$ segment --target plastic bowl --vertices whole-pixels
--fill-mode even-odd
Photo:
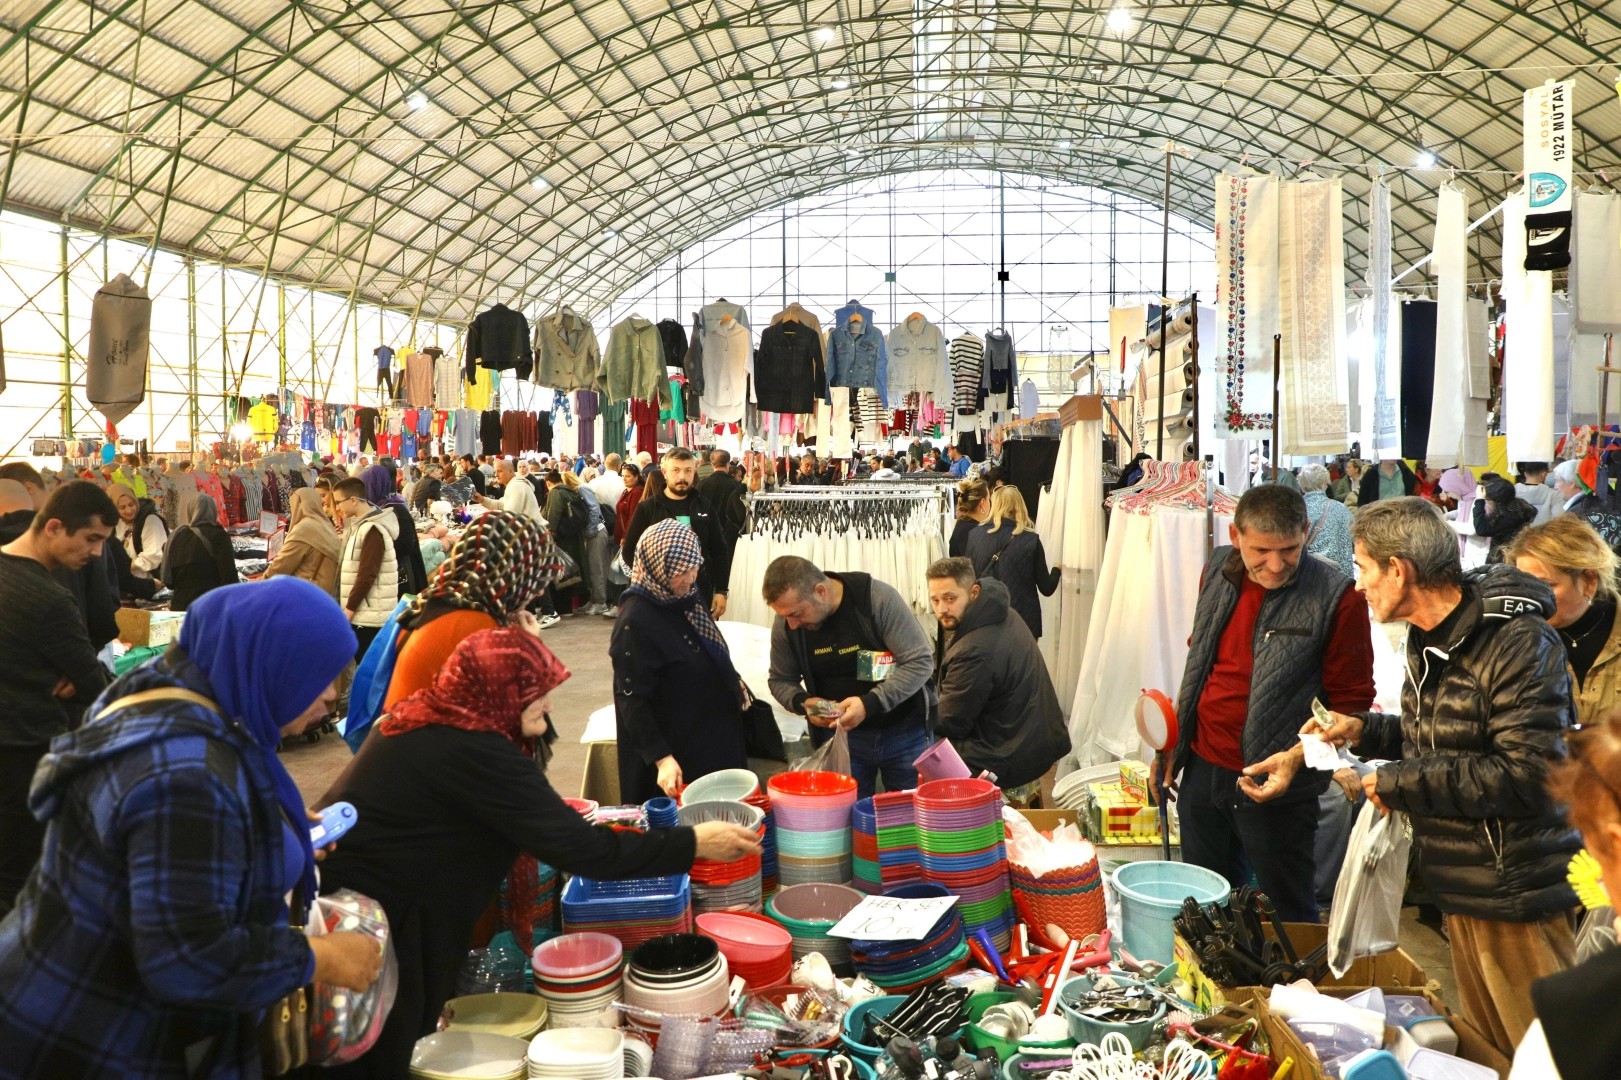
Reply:
[[[758,777],[749,769],[725,769],[701,777],[691,782],[681,794],[682,806],[705,801],[742,801],[759,792],[760,784]]]
[[[858,789],[855,778],[839,773],[827,771],[801,770],[784,772],[770,778],[767,787],[772,798],[819,798],[835,796],[851,795]]]
[[[624,1035],[617,1029],[601,1028],[570,1028],[543,1031],[529,1043],[529,1059],[560,1065],[594,1066],[623,1058]]]
[[[999,797],[999,789],[987,780],[975,779],[950,779],[926,781],[916,789],[915,802],[921,808],[954,809],[973,806]]]
[[[412,1076],[433,1076],[454,1075],[498,1077],[523,1069],[526,1045],[524,1040],[507,1036],[475,1031],[443,1031],[418,1039],[413,1052],[410,1067]]]
[[[771,904],[777,913],[791,920],[812,923],[836,923],[864,899],[864,895],[858,891],[841,884],[815,882],[790,886],[779,891],[772,899]]]
[[[617,968],[623,958],[623,947],[620,941],[606,934],[588,932],[566,933],[543,942],[534,949],[531,959],[532,966],[536,973],[544,977],[563,981],[576,980],[589,980],[600,974]]]
[[[843,1041],[853,1055],[871,1066],[883,1052],[888,1040],[877,1046],[866,1045],[859,1040],[865,1035],[866,1018],[870,1013],[882,1017],[896,1010],[905,1000],[904,996],[893,995],[868,999],[857,1004],[846,1012],[843,1022]]]
[[[471,995],[454,998],[446,1002],[443,1013],[447,1030],[489,1033],[528,1040],[546,1025],[548,1010],[545,1000],[535,995],[509,992]]]
[[[1096,1020],[1074,1009],[1072,1002],[1077,995],[1091,989],[1094,980],[1089,976],[1078,976],[1067,981],[1059,987],[1059,1009],[1068,1022],[1071,1037],[1078,1043],[1100,1043],[1107,1034],[1116,1031],[1126,1038],[1134,1050],[1143,1051],[1151,1040],[1157,1023],[1164,1018],[1167,1008],[1164,1002],[1160,1002],[1154,1012],[1145,1018],[1127,1023],[1113,1023]],[[1114,974],[1109,977],[1119,983],[1142,982],[1122,974]]]
[[[792,935],[773,920],[744,913],[711,912],[698,915],[696,921],[699,932],[715,940],[720,950],[732,963],[763,964],[779,961],[791,949]]]
[[[724,821],[740,825],[751,830],[757,830],[764,821],[764,813],[760,808],[736,801],[709,800],[700,802],[685,802],[679,810],[679,821],[682,826],[693,826],[703,822]]]
[[[572,809],[588,818],[595,814],[599,808],[599,803],[593,800],[569,797],[564,799],[565,803]]]
[[[689,933],[677,933],[658,936],[636,947],[630,955],[630,965],[639,973],[647,973],[671,975],[699,970],[712,962],[719,952],[718,944],[711,938]]]

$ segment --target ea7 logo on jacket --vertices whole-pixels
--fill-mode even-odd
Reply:
[[[1516,596],[1501,596],[1485,600],[1483,606],[1488,616],[1510,617],[1526,614],[1542,615],[1542,605],[1535,599]]]

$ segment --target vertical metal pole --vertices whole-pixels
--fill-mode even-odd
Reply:
[[[788,253],[788,243],[786,227],[787,218],[786,211],[786,204],[781,209],[780,225],[781,233],[781,274],[782,292],[781,299],[782,307],[786,308],[788,304],[787,293],[788,275],[787,271]]]
[[[352,330],[354,387],[351,401],[359,402],[360,375],[360,334],[358,304],[353,294],[351,294],[350,303],[350,321]]]
[[[999,293],[999,327],[1005,331],[1007,322],[1006,301],[1007,268],[1006,264],[1005,191],[1005,174],[998,172],[998,192],[999,196],[998,219],[999,245],[999,273],[998,277]]]
[[[221,373],[221,425],[220,430],[222,437],[227,437],[234,421],[232,399],[239,396],[240,387],[233,388],[230,378],[230,362],[228,324],[228,292],[224,268],[222,264],[217,275],[220,281],[220,307]]]
[[[1171,185],[1171,156],[1172,144],[1167,143],[1165,148],[1163,213],[1162,222],[1162,268],[1160,298],[1161,312],[1158,337],[1159,371],[1159,419],[1155,458],[1164,461],[1164,445],[1166,382],[1166,347],[1168,334],[1170,303],[1168,283],[1168,247]],[[1154,340],[1151,332],[1150,343]]]
[[[1195,460],[1200,458],[1202,424],[1200,420],[1200,379],[1198,323],[1198,295],[1195,291],[1190,298],[1190,312],[1192,316],[1192,323],[1190,341],[1187,353],[1187,362],[1190,367],[1190,382],[1193,392],[1193,420],[1192,455]]]
[[[188,441],[195,446],[198,440],[199,418],[198,398],[198,363],[196,269],[194,258],[188,255],[185,259],[187,289],[188,389]]]
[[[1276,482],[1280,453],[1280,388],[1281,335],[1276,333],[1273,337],[1272,378],[1273,383],[1272,408],[1271,449],[1272,482]]]
[[[61,415],[64,441],[74,438],[72,394],[73,385],[72,366],[72,337],[69,310],[70,299],[68,230],[64,223],[59,234],[60,241],[61,319],[62,347],[62,394]]]
[[[277,284],[278,308],[277,346],[278,354],[278,394],[285,395],[287,387],[287,368],[288,364],[287,341],[287,312],[286,289],[285,284]]]

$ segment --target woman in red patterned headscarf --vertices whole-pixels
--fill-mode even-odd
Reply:
[[[570,673],[538,639],[539,624],[529,612],[518,612],[512,626],[481,630],[462,640],[431,685],[395,704],[323,802],[347,801],[357,809],[357,823],[322,864],[322,891],[350,888],[380,901],[388,915],[399,965],[399,993],[378,1044],[357,1062],[330,1070],[333,1080],[346,1076],[406,1076],[415,1040],[433,1031],[477,922],[510,869],[509,906],[513,926],[532,926],[536,860],[588,878],[621,878],[684,873],[697,855],[726,862],[759,851],[754,834],[725,822],[636,834],[594,827],[562,801],[542,772],[555,733],[549,722],[550,694]]]

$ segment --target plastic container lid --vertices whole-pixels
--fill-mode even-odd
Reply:
[[[564,934],[541,943],[533,951],[531,960],[534,970],[541,975],[567,979],[582,978],[618,967],[623,955],[623,946],[619,940],[606,934],[586,932]]]
[[[1362,1052],[1345,1064],[1341,1070],[1341,1080],[1408,1080],[1410,1074],[1405,1071],[1394,1056],[1387,1051],[1374,1049]],[[1495,1077],[1495,1072],[1490,1072],[1491,1076]]]
[[[1498,1080],[1498,1074],[1494,1069],[1434,1049],[1422,1048],[1414,1053],[1407,1063],[1406,1074],[1411,1080]],[[1359,1075],[1346,1072],[1341,1076],[1357,1080],[1365,1080]]]

